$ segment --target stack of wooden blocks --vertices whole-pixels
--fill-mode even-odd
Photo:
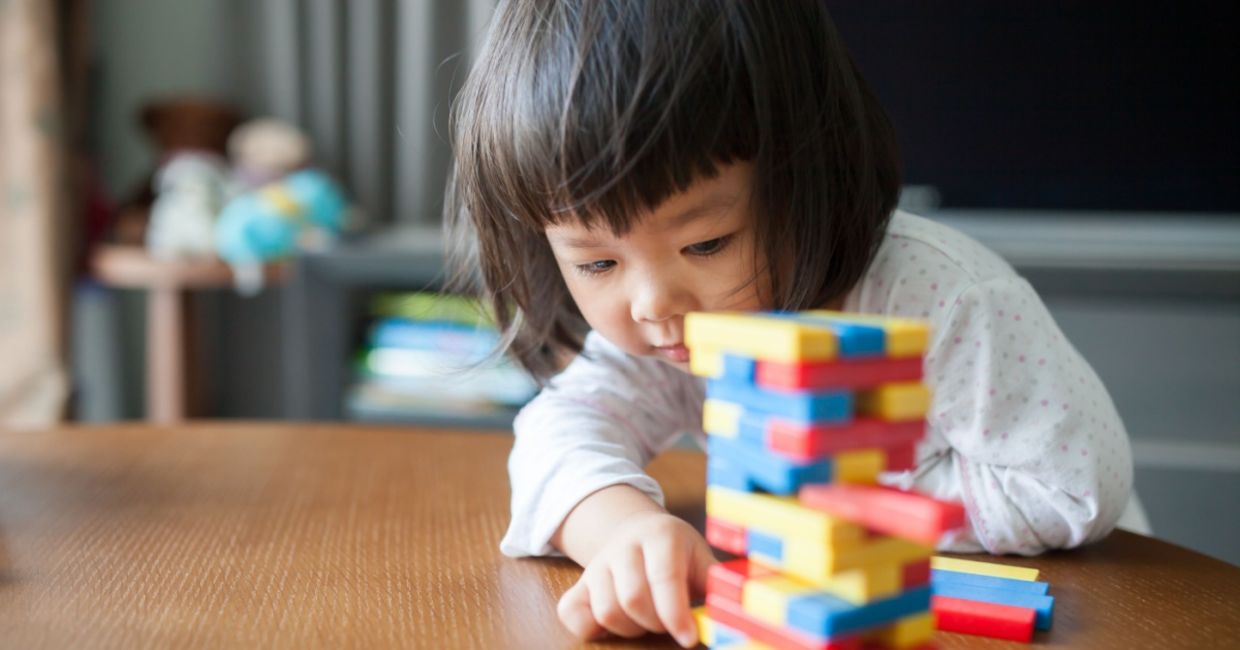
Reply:
[[[694,373],[708,378],[703,428],[710,434],[707,500],[707,539],[714,547],[741,557],[714,566],[708,578],[707,606],[697,611],[702,641],[710,647],[857,648],[862,645],[907,648],[927,644],[936,629],[931,609],[930,557],[941,533],[964,525],[962,506],[876,485],[879,472],[913,468],[916,442],[923,436],[930,393],[922,381],[922,361],[930,333],[922,322],[814,311],[792,313],[694,313],[687,316],[685,337]]]

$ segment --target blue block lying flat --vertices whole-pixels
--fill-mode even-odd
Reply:
[[[1029,594],[1042,595],[1048,594],[1049,584],[1045,582],[1012,579],[999,577],[938,569],[932,569],[931,574],[932,585],[945,584],[957,584],[994,589],[999,589]]]
[[[886,333],[881,327],[848,322],[818,315],[807,314],[799,312],[768,312],[772,316],[787,318],[794,321],[831,330],[836,336],[838,343],[838,355],[843,358],[874,356],[883,356],[886,348]]]
[[[731,628],[721,624],[716,621],[712,621],[712,625],[714,633],[714,647],[719,647],[737,644],[741,644],[749,640],[741,633]]]
[[[921,587],[903,592],[893,597],[861,605],[856,605],[824,593],[794,598],[788,601],[786,616],[788,626],[817,637],[828,638],[850,635],[890,623],[909,615],[930,610],[931,602],[931,588]]]
[[[853,394],[845,391],[825,392],[776,390],[760,389],[755,386],[714,379],[707,381],[707,396],[738,404],[747,409],[800,422],[834,422],[845,421],[853,417]]]
[[[1007,590],[973,586],[965,584],[948,582],[944,583],[936,582],[932,584],[933,594],[948,597],[1029,608],[1036,610],[1035,629],[1050,630],[1052,617],[1054,600],[1054,596],[1024,593]]]
[[[708,455],[712,462],[716,459],[724,459],[729,470],[744,476],[749,483],[770,493],[781,495],[795,495],[804,485],[829,483],[832,476],[832,461],[826,458],[809,462],[794,461],[764,447],[741,440],[711,435],[708,445]],[[734,474],[726,480],[736,489],[737,478]]]
[[[768,558],[782,563],[783,559],[783,543],[781,539],[750,528],[746,530],[746,547],[749,553],[758,553]]]

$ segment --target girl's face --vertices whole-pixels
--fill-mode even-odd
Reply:
[[[673,195],[644,217],[622,238],[604,228],[587,229],[577,222],[547,227],[545,233],[571,295],[589,325],[621,349],[633,355],[654,357],[688,371],[688,352],[684,346],[684,316],[690,311],[763,309],[769,300],[769,279],[764,255],[755,251],[754,217],[750,208],[751,165],[739,162],[722,168],[713,179],[699,181],[680,194]]]

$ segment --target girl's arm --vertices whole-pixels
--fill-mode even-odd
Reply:
[[[895,482],[913,485],[939,497],[960,499],[966,506],[972,526],[944,538],[939,545],[946,550],[1034,554],[1050,549],[1072,547],[1104,537],[1111,531],[1126,506],[1132,485],[1132,458],[1127,435],[1110,398],[1094,371],[1067,341],[1032,288],[1021,278],[1010,275],[975,284],[960,294],[926,361],[927,380],[934,388],[927,443],[922,447],[916,472]]]

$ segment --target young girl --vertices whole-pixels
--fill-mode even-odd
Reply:
[[[686,648],[697,642],[689,610],[690,592],[701,592],[712,555],[698,531],[663,510],[661,490],[642,468],[686,431],[705,444],[700,426],[703,384],[687,372],[683,319],[688,311],[827,308],[930,320],[934,336],[925,367],[935,398],[915,471],[884,474],[883,482],[965,503],[971,526],[940,541],[941,550],[1032,554],[1098,540],[1111,530],[1128,501],[1133,472],[1126,432],[1096,375],[1063,336],[1029,284],[997,256],[955,231],[895,209],[900,182],[892,128],[840,42],[821,0],[537,1],[500,2],[488,39],[455,107],[455,172],[449,195],[448,225],[465,253],[457,261],[477,277],[504,334],[505,348],[546,386],[517,418],[511,462],[512,522],[500,548],[510,556],[566,554],[586,568],[557,608],[562,621],[577,635],[671,633]]]

